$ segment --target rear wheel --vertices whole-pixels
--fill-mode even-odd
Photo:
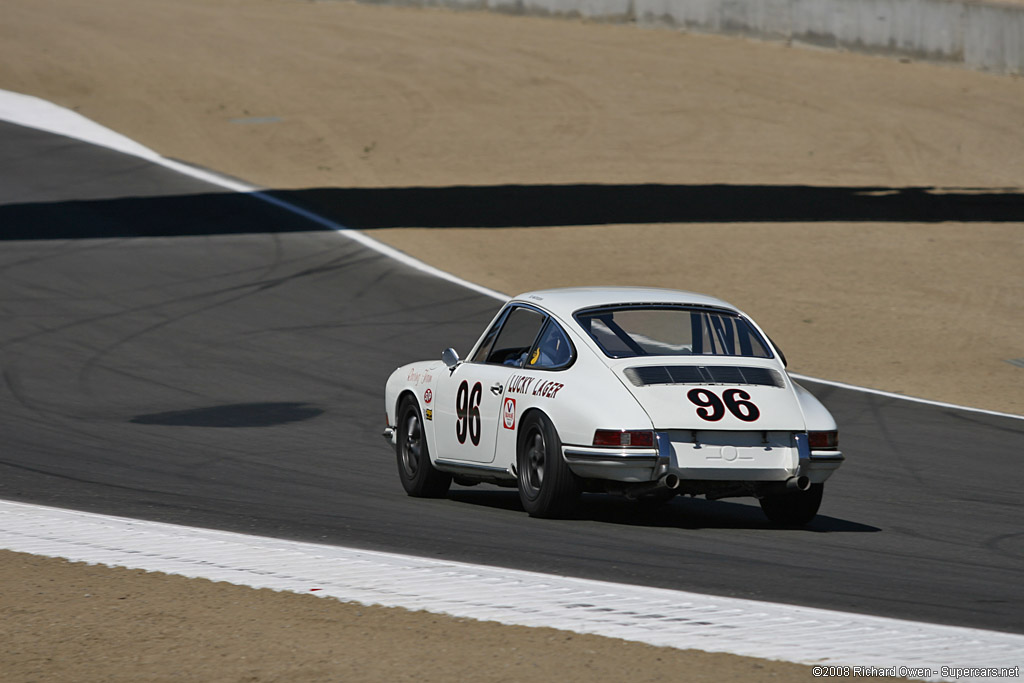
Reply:
[[[430,461],[428,445],[419,408],[413,399],[406,397],[401,401],[398,412],[396,452],[399,475],[402,483],[408,495],[416,497],[444,497],[450,486],[452,475],[435,470]]]
[[[805,491],[796,491],[766,496],[760,499],[760,503],[762,510],[768,519],[775,524],[787,526],[803,525],[811,521],[817,515],[823,496],[823,483],[811,484],[809,489]]]
[[[531,413],[522,422],[519,433],[517,453],[517,470],[519,494],[524,509],[533,517],[554,518],[563,516],[571,510],[581,491],[580,481],[570,470],[561,453],[561,442],[554,427],[546,416],[540,413]]]

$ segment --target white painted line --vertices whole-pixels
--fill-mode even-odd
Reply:
[[[150,160],[155,161],[159,156],[156,152],[75,112],[42,99],[13,92],[0,90],[0,119],[15,124],[47,131]]]
[[[67,109],[36,97],[0,90],[0,119],[74,138],[143,158],[159,165],[205,182],[238,192],[247,193],[258,199],[307,219],[327,229],[335,230],[346,237],[397,261],[428,274],[464,287],[503,302],[511,296],[461,278],[423,262],[403,252],[338,223],[268,194],[257,187],[241,181],[229,179],[207,171],[165,158],[152,150]],[[791,377],[851,390],[940,407],[1024,420],[1024,415],[1010,414],[918,398],[791,373]]]
[[[0,547],[15,551],[208,579],[241,585],[333,597],[339,600],[427,611],[515,625],[552,627],[676,648],[721,652],[814,665],[929,668],[934,680],[954,678],[940,673],[943,666],[1017,667],[1024,663],[1024,636],[982,630],[929,624],[803,607],[580,579],[433,559],[268,538],[0,501]]]
[[[344,236],[399,262],[438,278],[443,279],[503,302],[510,297],[499,292],[462,279],[432,266],[343,225],[268,194],[256,186],[237,180],[227,178],[162,156],[156,152],[72,111],[36,97],[0,90],[0,119],[24,126],[38,129],[69,137],[138,157],[190,177],[233,191],[250,194],[255,198],[300,216],[327,229],[335,230]]]

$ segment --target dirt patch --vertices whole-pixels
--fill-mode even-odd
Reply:
[[[956,69],[708,36],[570,21],[286,0],[36,1],[6,4],[0,28],[0,88],[36,95],[73,109],[165,154],[277,189],[387,188],[474,186],[497,198],[510,187],[533,187],[521,225],[480,221],[459,201],[429,208],[451,219],[427,230],[409,206],[407,224],[371,231],[374,236],[441,267],[506,292],[569,284],[643,284],[687,288],[724,297],[754,315],[787,351],[792,369],[832,379],[1008,412],[1024,412],[1024,370],[1004,361],[1024,357],[1024,249],[1020,213],[1024,171],[1024,81]],[[3,652],[0,661],[6,680],[479,680],[666,680],[679,678],[809,680],[806,667],[654,648],[624,642],[463,621],[129,571],[98,568],[3,552],[0,561]],[[604,188],[611,224],[565,226],[550,219],[577,191]],[[644,199],[651,190],[668,191],[669,202],[653,215]]]

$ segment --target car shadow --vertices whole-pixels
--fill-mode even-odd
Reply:
[[[844,533],[870,533],[883,531],[877,527],[822,514],[817,515],[809,524],[797,526],[779,526],[768,521],[757,504],[725,501],[711,501],[700,498],[679,497],[660,505],[631,501],[609,494],[584,494],[574,510],[566,519],[620,525],[655,528],[702,529],[752,529]],[[523,512],[517,492],[512,490],[474,489],[459,488],[450,490],[448,496],[451,501],[500,510]]]
[[[227,428],[242,428],[275,426],[307,420],[317,417],[325,412],[322,408],[305,403],[289,402],[267,402],[220,405],[200,408],[140,415],[136,416],[129,421],[138,424],[168,426]]]

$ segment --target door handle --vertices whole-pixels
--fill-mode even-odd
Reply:
[[[503,387],[500,383],[495,383],[490,387],[490,391],[495,395],[501,395]]]

